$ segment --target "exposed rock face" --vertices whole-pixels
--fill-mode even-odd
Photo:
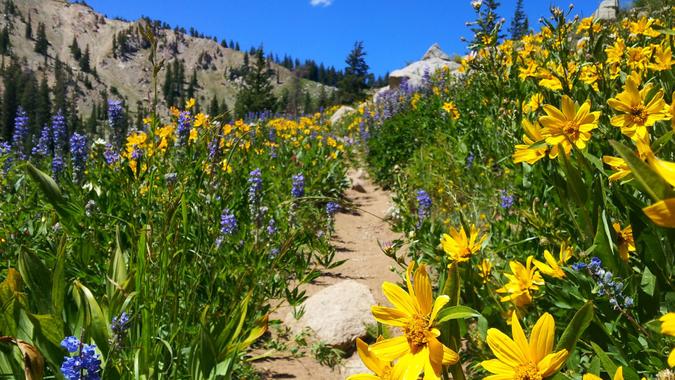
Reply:
[[[617,14],[619,7],[619,0],[602,0],[597,10],[593,13],[593,17],[603,20],[612,20],[616,19]]]
[[[346,116],[356,111],[355,110],[355,109],[351,107],[347,106],[342,106],[331,116],[330,121],[331,125],[334,125],[344,118]]]
[[[374,298],[368,287],[353,280],[345,280],[328,287],[308,298],[303,304],[306,313],[297,322],[289,312],[285,319],[285,323],[295,331],[300,331],[307,327],[313,331],[319,340],[331,346],[346,349],[353,349],[355,339],[366,335],[366,325],[376,323],[370,311],[375,302]]]
[[[416,87],[422,83],[425,73],[430,74],[434,73],[435,71],[444,67],[449,67],[450,71],[456,71],[460,66],[458,63],[453,61],[447,54],[443,52],[438,44],[434,44],[429,48],[420,61],[415,62],[401,69],[393,71],[389,76],[389,88],[392,89],[399,87],[403,80],[407,78],[409,86]]]

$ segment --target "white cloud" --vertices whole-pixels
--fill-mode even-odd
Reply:
[[[322,6],[326,7],[331,5],[333,1],[334,0],[310,0],[310,4],[313,6]]]

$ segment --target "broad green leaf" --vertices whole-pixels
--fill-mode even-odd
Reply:
[[[85,310],[88,317],[88,325],[85,324],[85,331],[90,334],[105,357],[108,354],[109,346],[108,322],[102,310],[91,291],[85,286],[76,280],[74,284],[83,297]]]
[[[573,352],[577,342],[581,337],[592,321],[594,316],[594,307],[592,302],[588,300],[576,313],[565,329],[556,347],[556,351],[563,349],[567,349],[569,353]]]
[[[61,315],[64,306],[66,289],[65,274],[66,249],[67,241],[65,234],[61,239],[57,252],[55,265],[52,277],[52,291],[51,298],[54,315]]]
[[[645,293],[653,297],[655,291],[656,283],[656,278],[649,268],[645,267],[642,274],[640,286]]]
[[[596,254],[602,261],[604,266],[617,273],[619,269],[619,265],[617,259],[617,254],[614,249],[614,245],[611,232],[611,228],[606,216],[606,211],[604,209],[598,216],[597,229],[593,244],[594,244]]]
[[[609,357],[602,348],[598,346],[595,342],[591,342],[591,345],[605,371],[613,375],[616,371],[618,367]]]
[[[442,309],[438,314],[437,323],[442,323],[451,320],[471,318],[477,317],[475,318],[481,317],[481,314],[477,311],[473,309],[466,306],[452,306]]]
[[[52,276],[49,270],[44,264],[40,258],[33,254],[23,251],[19,254],[19,271],[24,282],[30,290],[29,294],[33,304],[41,314],[47,314],[51,311],[52,297],[51,293],[52,285],[51,280]]]

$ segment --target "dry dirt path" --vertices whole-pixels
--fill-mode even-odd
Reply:
[[[383,281],[397,282],[400,277],[389,269],[395,266],[395,262],[381,252],[378,242],[391,241],[398,237],[383,219],[390,206],[390,194],[377,186],[364,177],[361,181],[366,192],[359,192],[351,189],[346,192],[347,198],[351,200],[355,209],[337,214],[335,218],[335,231],[333,243],[337,251],[336,260],[348,259],[343,265],[327,271],[313,283],[304,287],[309,297],[324,288],[343,280],[351,279],[368,286],[378,304],[388,304],[382,293],[381,286]],[[341,368],[332,369],[318,364],[310,354],[309,354],[298,359],[286,356],[269,358],[255,363],[255,367],[267,379],[297,379],[301,380],[320,379],[345,379]],[[282,308],[273,315],[273,319],[282,319],[290,309]],[[351,173],[351,178],[357,174]]]

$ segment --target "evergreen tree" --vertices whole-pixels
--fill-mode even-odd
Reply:
[[[34,51],[42,55],[47,56],[49,43],[47,39],[46,32],[46,28],[44,23],[39,23],[38,25]]]
[[[304,114],[310,114],[314,112],[314,108],[312,100],[310,95],[309,92],[305,92],[304,95],[303,110]]]
[[[255,53],[255,62],[245,73],[242,86],[237,96],[235,107],[235,114],[237,118],[242,118],[249,113],[259,113],[276,109],[276,99],[273,93],[273,88],[271,79],[274,74],[269,68],[264,56],[262,48]]]
[[[217,96],[214,95],[209,106],[208,110],[208,114],[213,117],[218,116],[220,113],[220,106],[218,101]]]
[[[347,57],[346,62],[347,66],[345,70],[345,74],[339,84],[339,97],[342,102],[347,103],[351,103],[365,99],[365,90],[367,87],[366,83],[368,76],[369,67],[365,60],[366,53],[363,46],[363,42],[357,40],[352,50]]]
[[[5,26],[0,33],[0,55],[9,55],[11,48],[10,31],[8,25],[5,25]]]
[[[232,117],[230,113],[229,108],[226,101],[224,99],[220,107],[220,114],[223,115],[223,123],[228,123],[232,121]]]
[[[88,131],[93,135],[96,135],[97,131],[98,117],[98,105],[94,104],[91,112],[85,123],[85,124],[84,128]]]
[[[2,121],[0,138],[6,141],[10,140],[14,130],[14,121],[19,103],[19,79],[21,75],[21,67],[13,60],[8,67],[3,72],[3,85],[4,91],[2,104],[0,104]]]
[[[25,29],[25,38],[27,39],[31,39],[31,41],[33,37],[32,26],[31,14],[29,12],[28,18]]]
[[[43,126],[50,123],[51,117],[51,104],[50,91],[47,80],[46,75],[43,75],[42,79],[39,86],[37,94],[36,115],[35,117],[37,126],[41,128]]]
[[[228,45],[226,39],[223,38],[221,41],[221,46],[224,48],[228,48]]]
[[[112,53],[114,58],[117,58],[117,48],[118,50],[117,35],[115,34],[113,34],[112,49]]]
[[[516,7],[513,19],[512,19],[509,31],[511,35],[511,39],[515,40],[519,40],[528,33],[529,29],[529,21],[523,7],[523,0],[517,0]]]
[[[196,69],[193,69],[193,71],[190,82],[188,86],[187,93],[187,99],[195,98],[196,91],[198,87],[198,82]]]
[[[54,72],[55,80],[55,84],[53,90],[54,107],[53,110],[57,113],[60,109],[64,114],[68,112],[68,110],[66,102],[68,90],[68,79],[65,70],[63,69],[63,65],[58,56],[57,56],[55,61]]]
[[[70,50],[73,57],[73,58],[79,62],[82,56],[82,52],[78,44],[77,40],[75,36],[73,36],[73,38],[72,42],[70,46]]]
[[[174,104],[172,87],[173,89],[173,82],[172,84],[173,78],[172,66],[170,63],[166,68],[165,76],[164,81],[162,88],[162,92],[167,106],[170,106]]]
[[[79,65],[82,71],[88,74],[91,70],[90,63],[90,50],[88,44],[86,48],[79,60]]]
[[[328,107],[328,99],[325,87],[321,86],[320,92],[317,101],[317,106],[319,110],[323,110]]]

